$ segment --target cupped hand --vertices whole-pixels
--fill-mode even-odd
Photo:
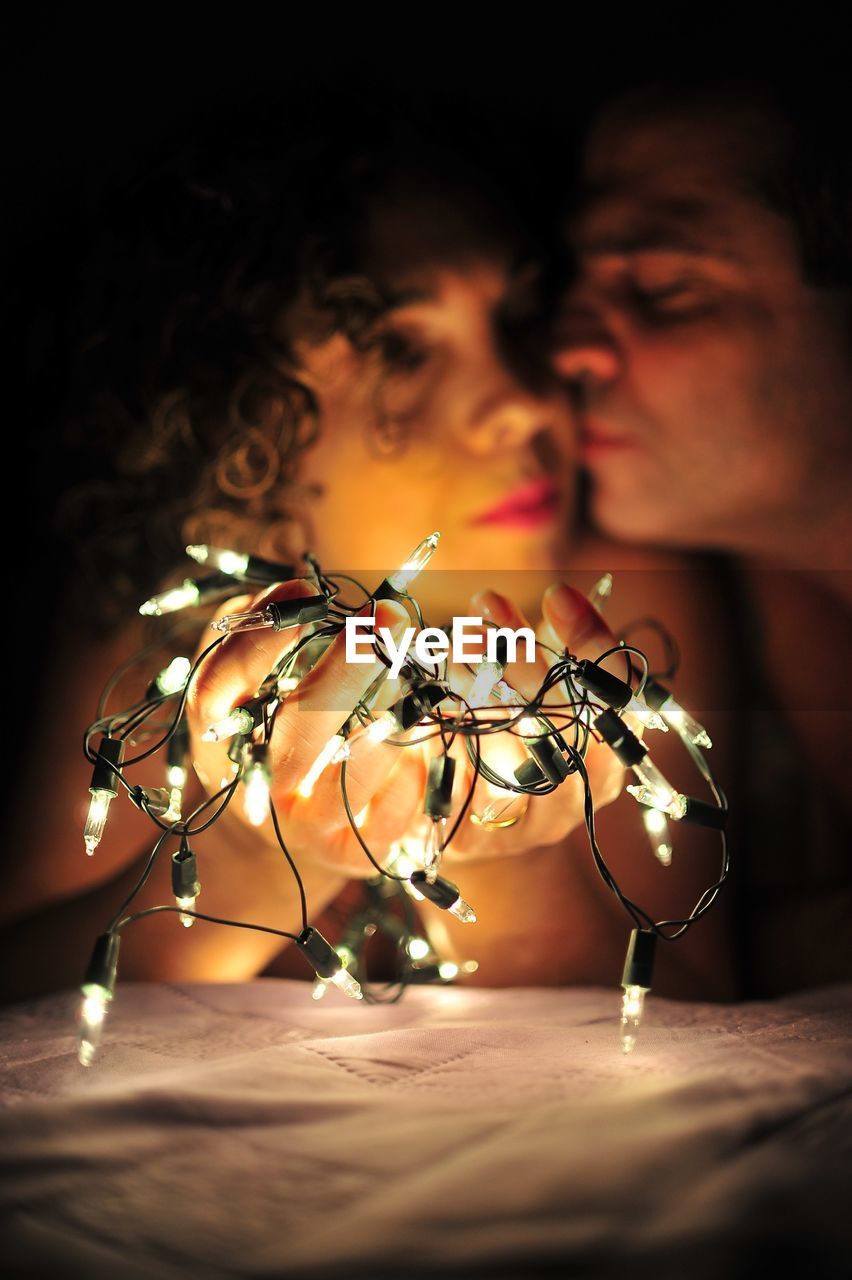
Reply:
[[[548,795],[516,798],[506,811],[510,825],[502,826],[484,824],[476,818],[486,813],[489,802],[511,799],[512,793],[499,792],[479,778],[469,812],[475,815],[471,821],[466,816],[442,859],[447,871],[472,859],[521,854],[530,849],[559,843],[584,820],[585,791],[581,778],[573,773]],[[580,592],[561,582],[544,593],[538,638],[559,656],[567,648],[575,657],[594,659],[617,642],[601,616]],[[590,738],[585,763],[595,809],[611,802],[621,793],[625,771],[609,747]],[[518,647],[518,659],[508,665],[502,679],[528,703],[536,696],[549,670],[544,650],[538,645],[534,662],[525,662],[523,645]],[[471,614],[499,627],[515,629],[531,626],[519,609],[506,597],[487,590],[472,598]],[[483,758],[506,778],[528,754],[515,731],[480,737]],[[455,813],[473,779],[473,770],[464,744],[457,741],[452,750],[457,762],[454,796]],[[566,724],[571,710],[562,684],[547,692],[543,708],[557,728]],[[510,708],[507,714],[517,719],[518,711]],[[565,740],[572,741],[570,729]]]
[[[318,757],[384,668],[378,658],[366,665],[346,662],[345,635],[341,631],[295,689],[284,697],[273,718],[268,752],[272,775],[271,795],[282,836],[297,865],[301,860],[353,878],[376,875],[348,820],[342,798],[340,763],[329,763],[306,795],[305,780]],[[288,649],[304,636],[308,628],[296,627],[284,631],[258,630],[229,633],[203,661],[192,682],[187,707],[193,764],[208,796],[233,780],[234,770],[226,752],[230,743],[204,741],[205,731],[255,694]],[[360,732],[353,735],[346,767],[347,796],[362,837],[379,863],[387,860],[391,843],[410,827],[422,809],[427,767],[421,749],[405,751]],[[244,812],[241,783],[222,819],[242,838],[249,834],[261,848],[281,856],[271,816],[258,828],[251,827]],[[300,579],[270,588],[259,595],[228,601],[216,616],[263,607],[268,603],[316,594],[316,587]],[[397,641],[410,620],[402,605],[382,600],[376,607],[376,626],[390,628]],[[209,645],[214,632],[208,631],[199,646],[199,654]],[[361,611],[365,617],[373,611],[370,604]]]

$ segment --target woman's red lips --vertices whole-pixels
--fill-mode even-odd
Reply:
[[[560,488],[552,479],[545,478],[530,483],[513,491],[503,500],[474,518],[472,522],[477,525],[486,524],[498,524],[519,527],[529,527],[550,521],[559,506]]]

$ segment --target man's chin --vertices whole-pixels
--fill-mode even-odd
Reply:
[[[618,493],[604,485],[593,482],[590,495],[589,512],[592,524],[602,533],[615,541],[644,545],[669,546],[693,546],[701,544],[701,538],[684,510],[677,511],[667,507],[664,502],[655,502],[651,491],[644,493]]]

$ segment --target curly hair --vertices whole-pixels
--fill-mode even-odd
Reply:
[[[368,144],[324,137],[294,138],[283,121],[237,121],[228,135],[192,141],[114,192],[106,203],[82,272],[71,322],[78,339],[71,360],[71,386],[61,424],[66,478],[56,517],[73,557],[75,598],[99,627],[114,625],[179,567],[186,542],[222,544],[288,562],[305,550],[299,514],[311,496],[297,484],[298,460],[318,431],[318,408],[278,324],[284,307],[300,298],[309,301],[303,336],[317,341],[342,332],[357,346],[368,347],[371,324],[387,305],[378,287],[362,271],[370,205],[404,172],[452,194],[455,207],[472,209],[481,243],[521,234],[520,225],[490,176],[471,173],[468,162],[398,123]],[[401,443],[383,430],[380,413],[373,426],[382,448],[395,449]]]

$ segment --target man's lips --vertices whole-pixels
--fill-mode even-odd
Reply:
[[[560,486],[550,479],[544,478],[518,488],[510,493],[507,497],[478,515],[471,522],[476,525],[495,524],[522,527],[529,527],[547,522],[552,519],[558,509],[560,498]]]
[[[631,437],[608,428],[596,422],[585,421],[581,424],[580,437],[581,457],[587,461],[590,457],[598,457],[633,446],[635,442]]]

